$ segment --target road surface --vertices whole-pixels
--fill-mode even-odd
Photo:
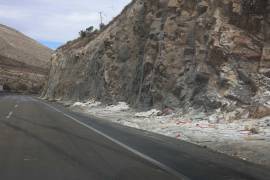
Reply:
[[[73,113],[58,104],[45,102],[31,96],[13,95],[2,95],[0,97],[0,179],[3,180],[174,180],[181,179],[204,180],[270,180],[270,173],[269,169],[240,160],[225,156],[194,145],[167,137],[143,131],[125,127],[102,120],[86,117],[82,115]]]

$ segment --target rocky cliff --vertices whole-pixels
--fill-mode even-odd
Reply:
[[[39,44],[35,41],[15,30],[4,25],[0,25],[0,86],[3,86],[5,90],[17,92],[23,92],[36,93],[40,92],[43,86],[49,72],[50,63],[49,63],[52,52],[53,51]]]
[[[237,106],[242,106],[248,108],[267,103],[270,87],[270,0],[135,0],[125,8],[122,13],[100,32],[94,33],[90,36],[74,40],[60,48],[52,57],[52,66],[47,84],[42,95],[49,99],[76,100],[84,100],[92,98],[106,102],[126,101],[132,105],[145,108],[154,106],[161,107],[187,107],[201,108],[205,111],[210,111],[219,108],[229,110]]]

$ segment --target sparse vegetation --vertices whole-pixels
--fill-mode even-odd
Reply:
[[[87,28],[85,29],[87,30],[81,30],[79,33],[80,37],[83,38],[87,36],[90,36],[94,31],[95,33],[94,28],[95,27],[91,26]]]
[[[83,38],[86,36],[86,32],[82,30],[79,32],[80,37]]]
[[[86,29],[86,33],[92,33],[94,29],[94,28],[95,27],[91,26]]]

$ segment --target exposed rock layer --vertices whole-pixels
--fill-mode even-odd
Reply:
[[[44,91],[44,96],[50,99],[84,100],[94,98],[107,102],[126,101],[133,105],[144,107],[158,106],[203,108],[206,112],[219,108],[229,109],[238,106],[252,107],[263,103],[267,98],[258,97],[268,97],[267,93],[270,88],[270,0],[139,0],[135,0],[101,32],[90,37],[75,40],[58,49],[52,58],[52,66],[48,83]]]
[[[4,25],[0,25],[0,86],[3,86],[5,90],[8,90],[16,92],[23,92],[36,93],[40,92],[43,86],[48,74],[49,70],[49,63],[52,52],[53,51],[39,44],[35,41],[27,37],[19,32]]]

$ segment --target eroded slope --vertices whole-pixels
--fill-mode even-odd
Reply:
[[[95,34],[91,37],[81,38],[69,43],[57,50],[52,59],[52,66],[48,83],[44,91],[44,96],[49,99],[78,100],[84,100],[92,98],[106,102],[125,101],[133,105],[147,108],[152,106],[165,107],[189,107],[202,108],[205,112],[220,108],[228,110],[233,109],[237,106],[251,108],[254,116],[263,112],[265,108],[260,108],[269,100],[270,56],[270,0],[264,0],[139,0],[134,0],[124,11],[101,32]]]

